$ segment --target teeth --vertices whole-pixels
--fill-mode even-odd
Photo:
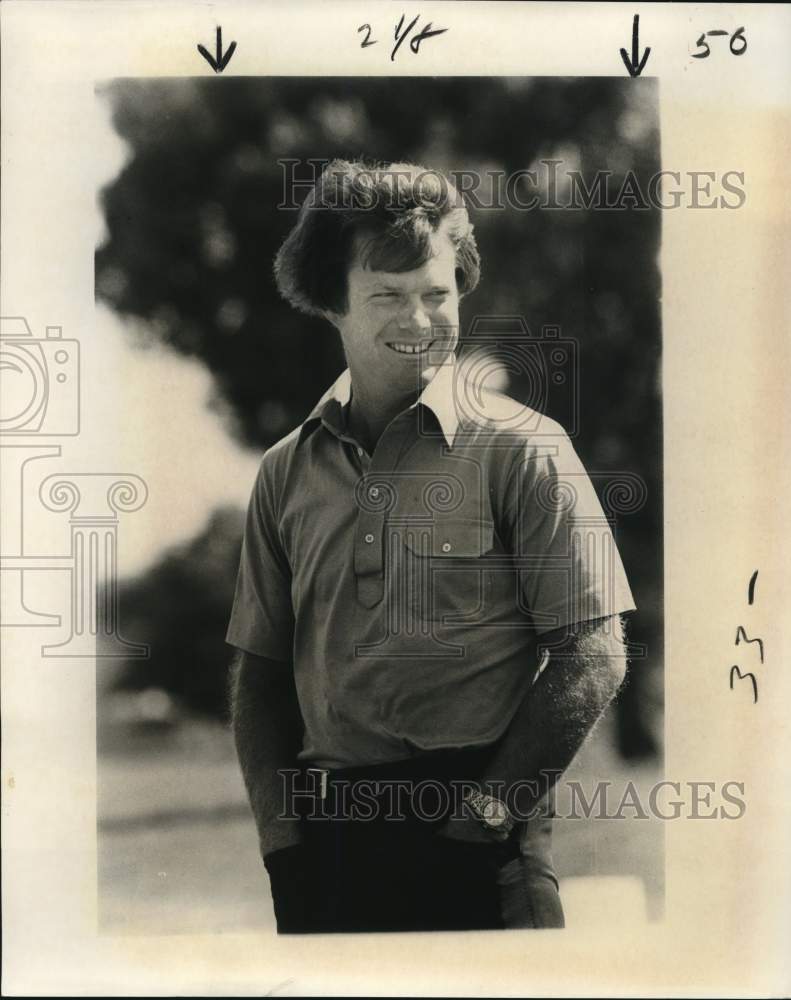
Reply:
[[[422,345],[418,345],[403,343],[390,343],[389,346],[398,353],[409,354],[424,354],[429,348],[431,343],[427,342]]]

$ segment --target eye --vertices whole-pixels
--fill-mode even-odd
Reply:
[[[448,298],[448,294],[445,290],[434,290],[427,295],[427,298],[435,302],[441,302]]]

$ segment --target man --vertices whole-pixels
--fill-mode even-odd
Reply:
[[[460,302],[479,282],[480,260],[465,206],[448,178],[407,163],[374,170],[340,160],[326,167],[276,259],[279,291],[298,309],[325,317],[340,333],[348,367],[302,425],[265,453],[251,498],[228,641],[239,649],[232,680],[232,715],[237,748],[271,885],[279,932],[444,929],[562,926],[563,918],[550,853],[551,812],[545,798],[624,679],[625,663],[620,614],[634,608],[626,577],[594,491],[562,427],[503,396],[466,383],[457,353]]]

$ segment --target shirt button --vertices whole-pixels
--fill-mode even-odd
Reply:
[[[370,533],[369,533],[365,535],[365,539],[364,539],[366,543],[373,543],[374,539],[374,535]]]
[[[443,552],[446,553],[450,552],[452,547],[450,543],[448,542],[444,542],[441,547]]]
[[[363,457],[364,451],[362,447],[358,446],[356,449],[357,453],[359,457]]]

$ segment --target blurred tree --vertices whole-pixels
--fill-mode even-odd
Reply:
[[[597,171],[608,171],[612,193],[632,170],[643,191],[660,165],[655,81],[622,78],[219,78],[114,82],[105,88],[117,132],[130,145],[130,160],[101,195],[108,236],[96,255],[96,294],[121,314],[145,319],[146,334],[204,362],[214,375],[218,402],[243,444],[264,448],[299,423],[344,364],[337,336],[325,322],[296,314],[276,295],[271,260],[295,219],[295,211],[277,207],[292,200],[281,159],[299,160],[298,180],[311,180],[310,160],[336,157],[415,161],[438,169],[512,173],[535,167],[538,159],[560,160],[560,184],[567,169],[580,169],[588,185]],[[628,518],[618,539],[641,613],[634,618],[632,639],[650,645],[650,663],[661,663],[661,413],[658,382],[660,347],[658,250],[660,217],[656,209],[539,211],[489,208],[487,183],[472,214],[484,265],[481,285],[463,306],[462,337],[475,315],[523,315],[534,333],[551,324],[579,342],[579,435],[574,442],[589,469],[604,472],[624,469],[642,476],[650,491],[646,507]],[[655,741],[634,706],[644,705],[640,667],[624,696],[624,749],[649,752]],[[551,396],[546,411],[568,427],[568,398]],[[508,391],[524,399],[530,386],[516,373]]]
[[[227,700],[226,681],[230,652],[224,638],[236,578],[244,520],[243,512],[234,508],[221,508],[214,512],[203,532],[188,543],[172,550],[142,576],[121,584],[119,598],[123,611],[125,636],[150,645],[150,657],[145,660],[129,660],[115,685],[116,689],[133,691],[156,687],[176,695],[192,709],[211,714],[223,714]]]

